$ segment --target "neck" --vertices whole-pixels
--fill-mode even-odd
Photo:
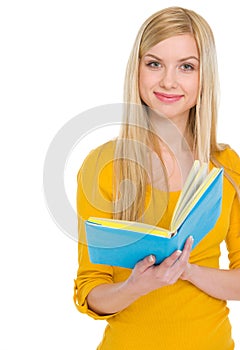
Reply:
[[[173,146],[177,146],[181,145],[186,147],[192,149],[192,137],[189,132],[187,124],[188,120],[188,115],[175,117],[170,119],[170,118],[163,117],[152,110],[149,114],[149,119],[154,131],[159,138],[171,148],[176,148]]]
[[[168,118],[163,117],[159,115],[155,115],[151,114],[149,118],[151,124],[154,132],[158,138],[162,157],[166,159],[166,157],[170,154],[174,155],[175,160],[180,168],[183,180],[185,180],[194,160],[193,147],[193,141],[187,126],[187,120],[180,120],[178,117],[179,123],[177,123],[177,117],[173,120]],[[163,158],[164,164],[165,162]]]

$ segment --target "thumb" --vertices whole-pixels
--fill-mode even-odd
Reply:
[[[140,261],[135,265],[135,269],[139,271],[138,272],[142,273],[143,272],[146,270],[155,263],[156,259],[154,255],[150,255],[144,258],[144,259]]]

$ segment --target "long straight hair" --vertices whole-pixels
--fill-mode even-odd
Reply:
[[[193,151],[200,161],[209,162],[211,155],[215,152],[224,149],[226,145],[218,145],[216,138],[216,130],[218,107],[218,100],[219,90],[216,51],[213,33],[207,22],[199,15],[193,11],[179,7],[170,7],[156,13],[146,20],[138,32],[133,48],[130,55],[126,71],[124,90],[124,99],[125,105],[124,118],[119,137],[116,144],[115,157],[115,186],[116,200],[114,206],[114,217],[120,219],[142,221],[145,203],[146,187],[149,177],[147,170],[148,166],[148,154],[145,147],[150,147],[161,159],[161,155],[154,131],[149,121],[147,110],[141,99],[139,91],[139,62],[146,52],[161,41],[177,35],[189,34],[194,37],[198,48],[200,59],[200,66],[199,89],[196,105],[189,111],[188,126],[193,142]]]

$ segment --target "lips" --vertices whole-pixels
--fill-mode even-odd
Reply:
[[[182,95],[172,94],[168,94],[155,92],[154,93],[157,98],[158,99],[162,102],[167,103],[173,103],[178,101],[184,96]]]

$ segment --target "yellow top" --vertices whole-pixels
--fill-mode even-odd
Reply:
[[[100,316],[89,309],[86,300],[88,294],[96,285],[125,281],[129,276],[132,270],[104,265],[95,265],[90,263],[85,239],[84,220],[91,216],[111,218],[113,193],[112,184],[113,169],[112,165],[115,143],[111,141],[91,152],[84,162],[79,172],[78,177],[77,207],[79,218],[79,266],[75,282],[74,299],[77,309],[81,312],[87,314],[95,319],[106,319],[108,323],[104,336],[97,350],[157,350],[161,349],[168,350],[234,350],[234,343],[231,337],[231,327],[228,317],[229,311],[224,300],[218,300],[208,295],[187,281],[178,280],[175,284],[158,289],[140,298],[124,310],[112,315]],[[240,206],[233,186],[225,176],[224,178],[223,199],[221,215],[215,227],[197,246],[192,252],[190,258],[191,263],[215,268],[219,268],[220,243],[224,240],[226,241],[231,269],[240,268]],[[228,168],[228,172],[239,186],[240,182],[240,157],[231,149],[229,148],[215,155],[217,159]],[[168,209],[159,223],[163,227],[168,227],[179,193],[171,191]],[[147,203],[151,202],[151,194],[160,195],[159,191],[147,186]],[[148,223],[151,224],[151,204],[148,209]]]

